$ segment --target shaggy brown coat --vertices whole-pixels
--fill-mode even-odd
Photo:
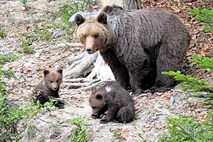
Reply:
[[[92,109],[92,118],[97,119],[95,118],[99,118],[107,111],[108,111],[105,117],[101,119],[100,123],[106,123],[115,120],[122,123],[127,123],[134,120],[135,114],[134,104],[133,100],[129,94],[129,92],[124,89],[118,82],[112,81],[106,81],[104,82],[103,82],[97,86],[93,87],[91,90],[91,94],[89,98],[89,103]]]
[[[50,71],[48,70],[44,70],[43,75],[44,73],[44,76],[42,80],[40,82],[35,88],[33,91],[32,96],[34,102],[35,104],[38,100],[42,105],[45,103],[49,101],[50,101],[51,98],[59,98],[59,93],[60,86],[62,82],[62,71],[61,69],[59,70]],[[63,108],[64,103],[63,102],[58,100],[59,101],[54,102],[54,104],[56,107]]]
[[[186,52],[190,43],[190,34],[182,22],[173,14],[161,9],[146,9],[127,11],[117,6],[106,6],[96,18],[88,17],[84,17],[79,14],[74,19],[78,26],[77,31],[77,35],[79,39],[85,46],[88,53],[95,53],[98,49],[106,63],[108,63],[117,81],[124,87],[126,87],[130,84],[133,92],[140,93],[145,89],[151,88],[155,91],[164,91],[174,85],[174,78],[160,74],[164,71],[175,71],[180,70],[185,58]]]

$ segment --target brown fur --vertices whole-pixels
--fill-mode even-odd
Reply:
[[[33,91],[33,100],[35,104],[38,100],[42,105],[47,102],[52,98],[59,98],[59,93],[60,86],[62,82],[62,71],[61,69],[59,70],[55,70],[51,71],[47,70],[44,70],[43,75],[44,73],[44,76],[42,80],[40,82],[35,88]],[[53,103],[56,107],[63,108],[63,102],[59,101],[57,101]]]
[[[109,122],[113,120],[117,120],[119,122],[123,123],[127,123],[131,121],[133,121],[135,115],[134,104],[133,100],[130,95],[129,97],[129,92],[124,89],[118,82],[112,81],[107,81],[103,82],[97,86],[92,88],[91,90],[91,94],[89,99],[89,103],[92,108],[92,117],[95,118],[100,118],[107,110],[108,112],[105,117],[101,119],[100,123],[105,123]]]
[[[115,6],[106,6],[96,18],[88,17],[82,17],[80,14],[76,15],[75,20],[78,26],[77,31],[77,35],[79,39],[84,45],[89,53],[93,53],[99,50],[104,60],[108,63],[111,68],[116,80],[124,87],[126,87],[130,84],[133,91],[139,93],[146,89],[153,87],[152,89],[158,91],[163,91],[173,86],[174,84],[174,78],[160,74],[164,71],[173,71],[180,70],[181,67],[185,58],[185,54],[190,42],[190,35],[187,29],[175,15],[160,9],[147,9],[128,11],[123,10],[121,7]]]

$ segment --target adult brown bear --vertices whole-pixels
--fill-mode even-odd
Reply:
[[[185,54],[190,43],[190,35],[187,29],[175,15],[166,11],[159,9],[147,9],[128,11],[125,10],[120,7],[113,5],[115,6],[106,6],[97,17],[85,17],[79,14],[75,15],[75,21],[78,26],[77,31],[77,36],[82,44],[83,43],[89,54],[99,51],[106,63],[108,63],[117,81],[125,88],[130,84],[133,92],[139,93],[146,89],[151,88],[155,91],[162,91],[174,85],[174,79],[168,76],[162,75],[161,72],[166,71],[175,71],[180,69],[185,58]]]

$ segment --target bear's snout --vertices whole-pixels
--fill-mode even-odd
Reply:
[[[90,116],[94,119],[99,119],[100,117],[100,116],[93,114]]]
[[[86,48],[86,50],[88,54],[92,54],[93,52],[91,48]]]
[[[56,87],[51,88],[55,91],[59,88]]]

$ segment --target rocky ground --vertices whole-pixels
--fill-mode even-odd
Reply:
[[[10,1],[0,1],[0,30],[4,31],[5,35],[0,40],[0,53],[9,54],[13,53],[19,56],[19,60],[6,64],[3,69],[13,70],[17,79],[4,80],[7,84],[7,89],[9,93],[9,99],[13,102],[19,104],[28,104],[30,94],[33,88],[40,80],[44,69],[55,68],[67,68],[66,57],[81,53],[83,49],[79,47],[50,49],[61,43],[70,42],[78,42],[72,34],[68,34],[62,30],[63,24],[58,16],[60,4],[64,2],[63,0],[58,1],[42,0],[28,0],[28,7],[24,6],[19,0],[12,0]],[[73,89],[67,89],[62,87],[60,95],[65,101],[65,108],[51,111],[42,111],[28,121],[28,126],[35,126],[35,132],[29,134],[28,130],[23,131],[22,142],[33,141],[31,142],[40,141],[57,142],[66,141],[69,134],[73,127],[66,123],[68,119],[79,117],[83,118],[89,139],[88,141],[94,142],[111,141],[118,141],[137,142],[145,140],[150,141],[157,141],[159,135],[166,130],[165,117],[174,117],[180,115],[192,116],[201,121],[206,119],[206,110],[200,107],[195,98],[186,98],[186,95],[177,87],[165,93],[145,94],[138,96],[134,96],[136,111],[137,116],[135,120],[128,124],[122,124],[111,122],[107,124],[100,124],[99,120],[95,120],[90,117],[91,113],[91,109],[88,103],[89,91],[81,91]],[[205,55],[208,51],[212,50],[212,35],[202,32],[202,26],[198,23],[187,13],[186,8],[196,5],[203,5],[199,2],[195,3],[191,2],[183,3],[176,1],[167,2],[161,0],[157,5],[173,12],[177,14],[189,29],[192,36],[192,43],[189,51],[187,55],[189,57],[194,53],[198,53]],[[29,46],[32,50],[33,54],[24,54],[22,46],[27,36]],[[147,1],[143,2],[145,7],[150,6]],[[36,32],[37,29],[44,32]],[[45,33],[51,33],[47,36]],[[47,31],[45,28],[47,25]]]

